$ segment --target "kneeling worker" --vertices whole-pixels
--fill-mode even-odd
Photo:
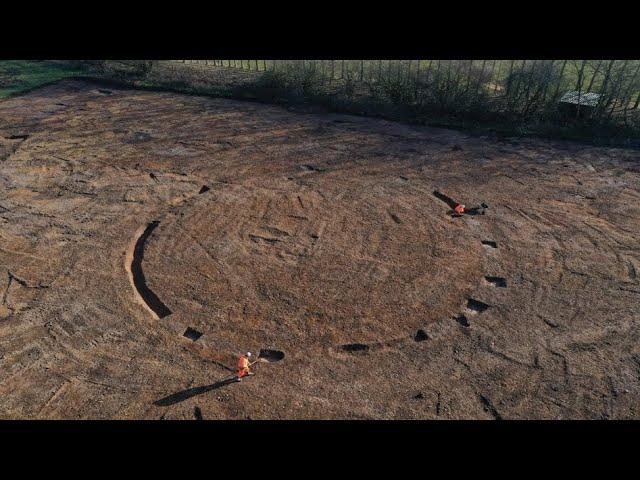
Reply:
[[[485,210],[489,208],[487,204],[483,202],[479,206],[468,208],[465,205],[457,203],[452,212],[450,212],[452,216],[456,217],[460,217],[464,214],[472,215],[485,214]]]
[[[246,354],[241,356],[238,360],[237,369],[237,373],[236,382],[240,382],[242,377],[250,375],[253,375],[249,368],[251,364],[250,363],[251,352],[247,352]]]

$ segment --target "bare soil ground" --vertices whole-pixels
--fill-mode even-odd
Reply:
[[[0,102],[0,418],[262,419],[321,418],[437,419],[468,418],[640,418],[640,152],[598,148],[559,141],[478,139],[457,132],[341,115],[294,113],[279,107],[182,95],[101,88],[89,83],[67,81]],[[256,375],[240,383],[229,382],[237,356],[248,349],[257,354],[263,348],[265,361],[256,364]],[[486,215],[451,218],[448,205],[432,194],[435,188],[468,205],[489,203]]]

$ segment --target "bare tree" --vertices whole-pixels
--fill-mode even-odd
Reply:
[[[590,92],[593,86],[594,82],[595,79],[603,62],[604,61],[600,60],[594,70],[589,84],[586,90],[586,91]]]
[[[622,87],[623,80],[626,67],[628,63],[628,60],[624,60],[621,68],[619,68],[617,79],[612,90],[612,94],[609,98],[607,109],[609,106],[611,107],[607,116],[607,119],[610,119],[617,104],[619,99],[620,91]]]
[[[583,60],[578,74],[577,86],[578,94],[578,102],[576,110],[576,118],[579,118],[580,109],[581,105],[581,98],[583,82],[583,77],[584,69],[586,64],[586,60]]]

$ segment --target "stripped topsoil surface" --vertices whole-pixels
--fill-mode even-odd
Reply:
[[[599,148],[557,141],[477,138],[456,132],[341,115],[293,113],[279,107],[183,95],[99,88],[86,82],[66,81],[0,103],[0,418],[506,418],[640,418],[640,156],[638,151]],[[229,381],[238,354],[248,350],[261,357],[254,376],[240,383]],[[469,206],[487,202],[487,214],[454,218],[434,189]]]

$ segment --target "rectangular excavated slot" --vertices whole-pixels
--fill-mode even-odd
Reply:
[[[200,332],[190,327],[188,327],[184,333],[183,336],[193,341],[195,341],[199,339],[203,334]]]
[[[348,352],[365,352],[369,350],[369,346],[365,344],[355,343],[353,344],[346,344],[341,346],[341,350]]]
[[[485,279],[487,283],[496,287],[502,288],[506,288],[507,284],[506,279],[502,277],[494,276],[485,276]]]
[[[483,312],[491,306],[487,304],[478,300],[474,299],[470,298],[472,299],[468,299],[467,305],[467,309],[472,313],[479,313]]]

